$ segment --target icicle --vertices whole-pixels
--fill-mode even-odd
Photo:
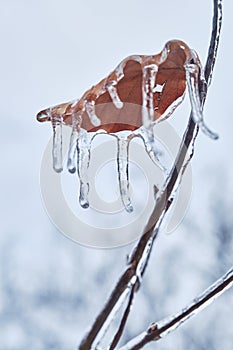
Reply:
[[[75,173],[76,169],[76,159],[77,143],[80,133],[80,119],[78,119],[73,113],[72,116],[72,131],[70,139],[70,144],[68,154],[67,168],[70,173]]]
[[[155,85],[156,75],[158,68],[155,64],[144,66],[143,71],[142,96],[143,97],[142,114],[142,118],[143,126],[147,135],[146,140],[147,138],[146,146],[149,154],[154,153],[154,157],[157,158],[157,150],[155,149],[154,134],[153,130],[154,122],[154,109],[153,92]]]
[[[199,67],[195,64],[188,64],[185,66],[186,70],[186,76],[189,94],[192,111],[193,120],[195,121],[204,133],[208,136],[213,139],[218,139],[218,135],[217,134],[212,132],[205,124],[203,118],[202,108],[199,94],[198,79],[199,71]]]
[[[52,152],[53,162],[53,168],[56,172],[60,173],[63,169],[62,150],[62,117],[57,115],[52,115],[50,116],[53,129],[53,148]]]
[[[75,159],[76,155],[76,149],[77,141],[79,136],[79,132],[72,130],[71,136],[70,139],[70,144],[69,148],[68,155],[67,167],[69,172],[71,173],[75,173],[76,169],[76,163]]]
[[[118,150],[117,155],[118,175],[120,191],[122,201],[127,212],[132,212],[133,208],[130,200],[129,191],[129,182],[128,169],[129,153],[128,155],[129,149],[129,139],[124,138],[120,137],[117,137],[117,144]]]
[[[85,106],[86,111],[90,119],[91,123],[95,126],[99,126],[101,123],[100,119],[98,117],[95,113],[95,102],[93,101],[86,101]]]
[[[161,160],[160,157],[162,154],[162,152],[157,149],[155,153],[155,141],[153,138],[153,144],[149,141],[151,141],[148,136],[147,129],[146,131],[144,127],[142,127],[138,130],[137,134],[142,140],[144,144],[146,151],[153,162],[164,172],[168,171],[167,170],[166,167]],[[154,136],[153,137],[154,139]]]
[[[156,74],[158,69],[157,65],[153,64],[146,66],[143,69],[143,82],[142,86],[143,106],[143,113],[142,111],[143,124],[146,129],[151,129],[153,128],[154,116],[154,107],[153,96],[153,92],[155,85]]]
[[[88,208],[89,207],[88,196],[89,191],[88,172],[89,165],[90,159],[90,155],[91,139],[87,132],[85,130],[81,130],[80,135],[77,141],[77,152],[78,156],[77,165],[77,170],[80,180],[80,188],[79,201],[80,205],[84,208]]]
[[[116,108],[120,109],[123,108],[123,102],[121,101],[116,88],[116,87],[113,85],[117,83],[113,81],[112,82],[108,82],[106,85],[106,89],[107,89],[112,100]]]

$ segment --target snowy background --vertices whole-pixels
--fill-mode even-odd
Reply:
[[[0,233],[0,350],[24,350],[75,349],[106,299],[124,265],[130,246],[108,250],[97,250],[81,246],[64,237],[51,223],[42,204],[39,181],[41,158],[51,134],[51,126],[38,124],[34,116],[42,108],[78,97],[88,88],[105,76],[126,56],[137,53],[158,53],[168,39],[180,38],[196,49],[202,61],[205,62],[210,33],[212,13],[212,1],[154,0],[137,1],[133,0],[112,2],[105,0],[94,1],[8,0],[0,3],[1,67],[1,166],[0,179],[1,216]],[[233,4],[231,0],[225,0],[223,29],[219,53],[212,83],[205,109],[205,116],[209,126],[220,134],[219,141],[213,142],[200,133],[197,143],[193,166],[193,191],[190,206],[184,221],[172,235],[161,234],[157,248],[152,256],[142,289],[137,296],[124,339],[128,339],[146,328],[148,324],[178,310],[203,290],[231,266],[233,249],[233,207],[232,200],[233,182],[232,149],[233,145],[232,90],[232,18]],[[149,344],[146,349],[156,348],[160,350],[186,349],[193,350],[232,349],[233,297],[231,289],[212,305],[183,327],[156,344]],[[189,109],[187,102],[183,119],[173,120],[173,124],[179,131],[186,120]]]

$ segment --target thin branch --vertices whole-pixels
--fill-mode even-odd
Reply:
[[[222,0],[213,0],[214,4],[214,10],[212,27],[212,31],[210,44],[205,68],[205,79],[208,85],[210,85],[212,78],[213,71],[217,55],[217,54],[219,43],[220,34],[222,25]]]
[[[114,350],[116,347],[120,339],[125,327],[130,311],[132,305],[135,292],[134,289],[136,288],[132,288],[131,291],[127,305],[120,323],[118,330],[115,335],[111,344],[110,345],[109,350]],[[135,284],[134,287],[136,286]]]
[[[191,145],[192,147],[189,157],[191,159],[193,152],[193,148],[197,133],[197,127],[194,122],[191,113],[189,120],[176,160],[164,187],[158,196],[154,208],[142,235],[138,243],[133,251],[128,263],[127,268],[121,276],[113,291],[104,307],[97,317],[91,329],[81,342],[79,349],[82,350],[90,350],[92,347],[95,340],[105,323],[107,319],[120,299],[122,295],[127,288],[132,288],[133,292],[135,283],[142,278],[147,266],[153,244],[158,234],[160,226],[163,220],[165,214],[170,206],[171,198],[178,185],[181,180],[182,176],[187,164],[186,158]],[[205,77],[208,84],[210,84],[210,82],[214,65],[219,41],[219,35],[221,27],[222,9],[221,0],[214,0],[214,5],[213,28],[205,71]],[[206,94],[202,98],[202,105],[204,105]],[[127,319],[128,313],[122,316]]]
[[[209,305],[219,296],[223,293],[233,285],[233,266],[229,271],[206,290],[202,294],[196,298],[185,308],[176,314],[156,323],[149,326],[146,332],[141,333],[141,334],[130,341],[124,346],[118,349],[121,350],[138,350],[147,344],[152,341],[156,341],[160,339],[179,327],[186,321]]]

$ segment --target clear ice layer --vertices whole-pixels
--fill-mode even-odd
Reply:
[[[107,84],[106,87],[112,100],[112,101],[116,108],[121,109],[123,106],[123,102],[121,101],[116,88],[114,85],[114,82],[111,82]],[[116,82],[115,83],[116,85]]]
[[[199,88],[198,80],[199,72],[199,68],[197,64],[187,64],[185,68],[186,68],[186,77],[190,100],[192,112],[192,116],[194,121],[201,129],[206,135],[213,139],[218,139],[218,135],[210,130],[206,125],[204,122],[203,117],[202,107],[200,99]]]
[[[101,124],[101,122],[97,115],[95,113],[95,105],[94,101],[87,101],[85,105],[85,108],[88,115],[92,124],[94,125],[92,126],[100,126]]]

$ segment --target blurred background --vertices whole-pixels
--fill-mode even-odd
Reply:
[[[1,68],[1,147],[0,198],[1,212],[0,235],[0,350],[51,349],[61,350],[75,349],[103,305],[125,264],[126,256],[132,249],[130,245],[120,248],[104,250],[85,247],[73,242],[62,235],[54,226],[47,215],[41,199],[39,178],[42,155],[51,135],[51,128],[49,124],[40,125],[35,118],[36,113],[43,108],[81,96],[84,91],[104,77],[125,57],[131,54],[152,54],[160,51],[167,40],[175,38],[181,39],[197,51],[204,64],[206,58],[211,29],[212,13],[212,1],[156,0],[110,2],[106,0],[93,1],[9,0],[0,4]],[[186,216],[177,229],[169,235],[162,231],[152,256],[142,287],[136,298],[123,341],[127,340],[145,329],[147,325],[177,311],[229,269],[232,263],[233,243],[233,204],[232,200],[233,182],[232,149],[233,145],[232,90],[232,18],[233,4],[231,0],[224,0],[223,27],[217,61],[205,108],[205,118],[211,129],[219,133],[220,139],[214,142],[200,133],[197,140],[194,158],[192,162],[193,176],[193,188],[191,200]],[[232,349],[233,295],[230,289],[209,307],[185,325],[157,343],[147,345],[146,349],[156,348],[160,350],[186,349],[193,350]],[[190,108],[187,100],[170,122],[180,133],[184,128]]]

